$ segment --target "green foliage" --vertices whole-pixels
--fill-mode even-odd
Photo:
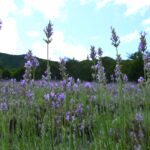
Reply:
[[[115,64],[116,66],[116,61],[113,59],[109,57],[103,57],[102,60],[102,62],[104,66],[107,80],[108,80],[109,83],[110,79],[110,75],[113,74],[114,74]]]
[[[2,72],[2,78],[5,79],[10,79],[12,77],[11,73],[8,69],[4,69]]]
[[[0,53],[0,61],[1,77],[6,79],[12,77],[17,79],[18,80],[22,79],[22,75],[24,74],[24,64],[25,60],[24,59],[24,55],[11,55]],[[68,59],[66,63],[67,73],[70,76],[74,77],[75,79],[79,78],[84,81],[91,81],[93,80],[91,75],[92,71],[91,67],[93,63],[91,60],[88,60],[78,61],[74,59]],[[132,54],[131,54],[128,59],[121,62],[121,66],[122,72],[128,76],[129,81],[137,81],[137,79],[141,76],[143,76],[143,61],[141,52],[136,52]],[[106,77],[108,82],[110,82],[110,75],[114,73],[114,69],[116,64],[115,60],[109,57],[102,57],[102,62],[105,68]],[[45,71],[47,67],[47,63],[46,60],[37,58],[39,62],[39,66],[35,71],[35,79],[37,80],[41,79],[41,78]],[[51,75],[52,80],[60,80],[61,78],[59,68],[59,63],[55,61],[50,61],[50,69],[52,74]]]

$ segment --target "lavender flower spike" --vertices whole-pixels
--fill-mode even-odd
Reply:
[[[90,51],[91,51],[90,56],[93,61],[96,57],[96,53],[95,48],[94,46],[91,46]]]
[[[112,45],[117,48],[118,47],[120,43],[119,36],[117,36],[115,29],[112,27],[111,26],[112,38],[111,36]]]
[[[146,36],[146,32],[142,32],[140,33],[141,37],[140,35],[140,41],[139,45],[138,50],[144,53],[147,48],[147,44],[145,36]]]
[[[48,45],[50,43],[52,39],[50,39],[53,33],[53,29],[52,26],[53,26],[50,21],[49,22],[45,29],[44,28],[44,32],[47,38],[46,41],[44,38],[44,40]]]

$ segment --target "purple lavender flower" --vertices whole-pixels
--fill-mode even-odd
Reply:
[[[31,100],[35,99],[34,98],[34,93],[30,90],[29,89],[26,93],[26,96]]]
[[[72,85],[71,82],[68,82],[67,85],[67,89],[70,90]]]
[[[49,94],[45,94],[44,97],[45,100],[48,101],[50,100],[50,95]]]
[[[84,104],[80,103],[77,108],[76,111],[76,113],[82,114],[83,110],[83,105]]]
[[[4,111],[8,109],[6,102],[2,102],[1,104],[0,102],[0,108],[3,112]]]
[[[146,36],[146,32],[141,32],[140,35],[140,41],[139,45],[138,50],[144,53],[147,48]]]
[[[20,84],[22,85],[20,86],[26,86],[27,82],[26,84],[26,80],[21,80]]]
[[[150,62],[149,62],[145,64],[145,69],[148,71],[150,71]]]
[[[141,76],[138,80],[138,84],[139,82],[140,84],[144,82],[144,78],[142,77]]]
[[[2,21],[0,19],[0,31],[2,27]]]
[[[116,81],[122,80],[121,79],[121,77],[122,73],[120,67],[120,66],[117,62],[114,72],[115,70]]]
[[[75,83],[74,86],[73,86],[75,91],[79,90],[78,89],[78,84]]]
[[[84,86],[85,88],[90,89],[92,87],[91,83],[87,82],[84,84]]]
[[[28,60],[25,64],[25,66],[23,66],[27,69],[30,69],[32,66],[31,62],[29,61]]]
[[[99,57],[101,57],[103,53],[102,48],[98,48],[98,53]]]
[[[90,56],[93,61],[96,57],[96,53],[95,48],[94,46],[91,46],[90,51],[91,51]]]
[[[52,39],[50,39],[53,33],[53,29],[52,26],[53,26],[50,20],[49,22],[45,29],[44,28],[44,32],[47,38],[48,39],[44,40],[47,44],[51,42]]]
[[[67,112],[66,115],[66,120],[69,121],[70,119],[70,112]]]
[[[66,62],[64,58],[60,58],[59,68],[60,72],[61,75],[63,79],[66,79],[68,75],[66,73],[66,65],[65,67],[66,63]]]
[[[56,96],[54,92],[51,92],[50,95],[50,96],[53,100]]]
[[[57,102],[54,104],[56,104],[56,108],[59,108],[60,105],[59,101],[55,101]]]
[[[31,60],[33,56],[32,55],[32,51],[30,49],[25,56],[24,58],[27,60]]]
[[[137,112],[135,116],[135,120],[137,123],[141,123],[143,121],[143,117],[139,111],[138,114]]]
[[[36,57],[33,57],[32,61],[31,59],[31,64],[34,69],[38,67],[39,65],[39,63]]]
[[[55,102],[53,101],[52,100],[51,105],[54,109],[55,105]]]
[[[56,100],[60,101],[64,101],[65,97],[65,94],[64,93],[61,93],[58,95],[58,99]]]
[[[112,38],[111,36],[112,45],[117,48],[118,47],[120,43],[119,36],[117,36],[115,29],[112,27],[111,26]]]
[[[93,94],[92,97],[91,95],[89,99],[91,103],[93,101],[96,99],[96,98],[95,94],[94,96]]]
[[[150,56],[148,55],[144,55],[143,58],[144,62],[146,63],[150,62]]]

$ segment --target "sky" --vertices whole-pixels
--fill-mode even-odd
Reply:
[[[150,0],[0,0],[0,18],[2,22],[2,27],[0,31],[0,52],[5,53],[17,55],[23,54],[27,53],[29,49],[32,50],[34,56],[46,59],[47,57],[46,48],[46,44],[43,39],[45,38],[43,30],[47,25],[50,20],[53,25],[53,30],[52,41],[50,44],[49,55],[50,53],[49,59],[58,61],[60,57],[67,57],[71,59],[82,60],[86,59],[90,52],[91,45],[95,46],[97,50],[100,46],[103,51],[103,56],[108,56],[114,58],[116,57],[116,53],[115,49],[111,44],[111,32],[110,28],[111,26],[115,28],[117,34],[120,38],[121,43],[118,48],[120,54],[123,59],[127,59],[129,55],[137,51],[139,43],[140,33],[145,31],[147,33],[146,38],[147,39],[148,51],[150,48]]]

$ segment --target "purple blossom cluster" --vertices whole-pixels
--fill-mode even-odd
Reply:
[[[36,69],[39,65],[39,63],[36,57],[34,57],[31,50],[29,50],[27,54],[26,53],[25,58],[27,61],[25,64],[25,68],[27,68],[29,64],[30,69],[31,68]],[[27,64],[27,67],[26,66]]]
[[[0,98],[1,122],[9,128],[13,127],[13,132],[7,131],[7,136],[12,133],[9,141],[9,145],[12,137],[21,137],[22,135],[26,138],[33,134],[32,138],[36,137],[39,140],[49,136],[53,144],[54,141],[54,146],[58,144],[63,145],[62,142],[68,141],[63,144],[71,147],[71,140],[81,139],[93,147],[93,142],[100,142],[97,144],[105,143],[104,137],[111,136],[105,139],[112,141],[109,143],[117,143],[116,145],[122,144],[124,142],[125,144],[123,148],[126,149],[126,142],[131,142],[133,146],[131,149],[142,149],[144,144],[149,142],[149,138],[145,143],[143,141],[149,136],[145,136],[147,131],[149,131],[144,123],[146,118],[142,114],[148,113],[144,110],[146,103],[142,100],[147,100],[146,93],[147,92],[139,93],[135,90],[133,91],[131,87],[127,90],[120,93],[122,94],[120,101],[115,100],[118,95],[115,83],[113,89],[112,86],[99,89],[98,83],[85,82],[81,83],[79,79],[75,80],[73,77],[69,77],[66,73],[66,62],[64,59],[60,59],[60,71],[63,78],[62,82],[49,82],[49,72],[48,67],[40,82],[32,81],[32,73],[39,65],[38,60],[32,55],[32,51],[29,50],[25,57],[26,61],[24,66],[25,70],[24,78],[19,84],[14,78],[4,84],[0,81]],[[106,76],[104,67],[102,63],[102,56],[103,52],[101,48],[96,51],[94,46],[91,46],[91,52],[90,57],[95,63],[92,68],[95,72],[96,81],[104,85],[106,84]],[[111,76],[112,80],[122,81],[127,82],[129,77],[121,72],[121,65],[120,67],[121,58],[117,50],[117,62],[115,70],[115,76]],[[114,28],[111,28],[112,32],[112,45],[117,48],[120,43],[119,37],[117,35]],[[47,38],[47,44],[50,42],[53,31],[51,21],[44,31]],[[150,58],[148,55],[144,55],[145,69],[147,73],[150,72]],[[144,83],[144,77],[140,77],[137,82]],[[138,110],[141,112],[137,112],[133,117],[132,114],[127,115],[128,112],[133,113]],[[102,149],[107,149],[107,144],[102,144]],[[17,123],[17,129],[15,132],[15,118]],[[144,44],[141,44],[140,48],[144,53],[143,46]],[[106,130],[106,126],[110,131],[108,136],[108,130]],[[132,122],[128,122],[130,118],[132,118]],[[124,131],[122,131],[122,126],[124,125]],[[135,93],[132,95],[128,95],[133,92]],[[3,140],[3,134],[0,139]],[[44,141],[44,147],[47,143]],[[22,133],[18,136],[19,131]],[[143,43],[144,39],[140,39]],[[28,102],[33,105],[28,105]],[[127,110],[129,106],[131,109]],[[143,33],[141,36],[145,36]],[[149,110],[148,106],[146,109]],[[126,139],[123,134],[125,134]],[[95,138],[98,137],[98,140]],[[102,142],[98,141],[102,140]]]
[[[96,68],[97,66],[97,78],[98,82],[102,84],[103,85],[107,84],[106,83],[106,78],[105,69],[103,65],[102,66],[102,62],[100,59],[97,63]]]
[[[111,37],[112,45],[117,48],[119,46],[120,42],[119,37],[116,33],[115,29],[112,27],[111,28],[112,36]]]
[[[44,28],[44,32],[45,34],[47,39],[45,40],[44,38],[44,40],[48,45],[50,43],[52,39],[50,39],[53,33],[53,26],[50,20],[49,22],[45,29]]]
[[[25,68],[25,74],[23,75],[24,81],[26,81],[28,83],[31,81],[32,77],[32,71],[33,73],[33,79],[34,77],[34,73],[35,69],[39,66],[39,62],[38,62],[37,58],[32,55],[32,51],[30,49],[27,54],[26,53],[25,58],[27,61],[24,66]]]
[[[71,121],[73,122],[75,119],[75,115],[72,115],[70,111],[66,112],[66,119],[68,122]]]
[[[141,113],[139,112],[135,114],[135,120],[137,123],[141,123],[143,121],[143,117]]]
[[[65,93],[64,92],[60,93],[57,93],[52,92],[44,94],[44,98],[46,102],[50,102],[52,107],[55,108],[53,107],[58,108],[62,105],[63,105],[63,103],[65,99]]]
[[[91,59],[94,60],[96,59],[96,51],[94,46],[91,46],[90,51],[91,51],[90,56]]]
[[[68,74],[67,76],[66,69],[66,65],[65,67],[66,63],[65,58],[60,58],[59,68],[60,72],[61,75],[63,80],[67,78]]]
[[[138,49],[140,51],[143,53],[146,51],[147,47],[146,36],[146,32],[141,32],[140,35],[140,41]]]
[[[106,83],[106,78],[104,66],[102,64],[102,59],[101,58],[103,53],[102,48],[98,48],[98,49],[99,50],[95,51],[95,47],[93,46],[91,46],[91,54],[90,55],[92,59],[93,60],[97,58],[97,54],[98,56],[98,60],[96,64],[94,63],[95,64],[91,66],[91,67],[94,72],[95,73],[92,73],[93,80],[94,79],[96,79],[97,82],[98,80],[98,82],[103,84],[104,86]]]
[[[4,111],[8,109],[8,106],[6,102],[1,102],[0,104],[0,108],[3,112]]]
[[[147,78],[148,82],[150,79],[150,55],[148,54],[144,54],[143,56],[144,66],[145,74]]]

